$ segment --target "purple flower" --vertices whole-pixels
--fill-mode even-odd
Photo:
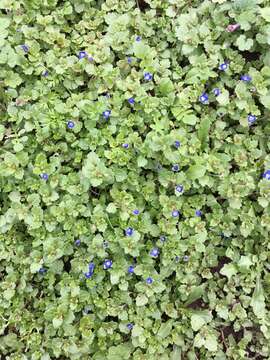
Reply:
[[[76,247],[77,246],[80,246],[81,242],[80,238],[79,240],[78,238],[75,242]]]
[[[47,272],[47,269],[42,267],[39,269],[39,273],[41,274],[45,274],[43,273]]]
[[[21,45],[22,50],[26,53],[30,52],[29,51],[29,46],[25,44]]]
[[[48,180],[49,175],[47,173],[43,173],[41,174],[40,175],[41,179],[46,180]]]
[[[160,237],[161,242],[165,242],[166,240],[166,236],[162,235]]]
[[[150,255],[153,257],[158,257],[159,253],[159,249],[158,248],[154,248],[150,251]]]
[[[103,266],[104,269],[110,269],[112,266],[112,260],[108,260],[108,259],[104,261]]]
[[[87,55],[86,51],[80,51],[78,55],[79,60],[80,59],[84,59],[83,58],[87,57]]]
[[[130,330],[134,329],[133,328],[133,324],[132,323],[128,323],[127,325],[127,329]]]
[[[136,215],[137,215],[141,212],[137,209],[135,209],[134,211],[133,209],[133,214]]]
[[[177,148],[179,148],[181,144],[180,141],[176,140],[174,143],[174,146]]]
[[[224,71],[228,68],[228,63],[223,63],[219,65],[219,70]]]
[[[196,216],[199,217],[203,214],[202,213],[200,210],[196,210],[195,213]]]
[[[226,29],[228,32],[233,32],[239,28],[240,26],[240,24],[229,24]]]
[[[134,268],[136,268],[132,265],[131,264],[128,268],[128,273],[132,274],[133,272],[134,274]]]
[[[172,216],[175,217],[179,217],[180,214],[178,210],[173,210],[172,212]]]
[[[263,173],[262,177],[265,179],[270,180],[270,169],[268,170],[267,170]]]
[[[256,121],[257,117],[255,115],[251,114],[249,114],[247,118],[249,126],[250,125],[251,125]]]
[[[208,102],[209,97],[208,96],[206,93],[203,93],[199,98],[200,102],[204,104],[207,104]]]
[[[145,73],[144,74],[144,79],[147,81],[151,81],[153,79],[153,75],[151,73],[147,72]]]
[[[183,189],[183,185],[177,185],[175,188],[176,191],[180,193],[182,193],[184,188]]]
[[[88,60],[91,62],[95,61],[93,60],[95,59],[91,56],[88,56]]]
[[[47,71],[46,69],[44,72],[43,70],[42,76],[47,77],[49,73],[48,69]]]
[[[111,110],[107,110],[102,113],[102,114],[105,119],[108,119],[109,118],[111,114]]]
[[[240,80],[244,81],[245,82],[249,82],[253,79],[247,74],[243,75],[241,75]]]
[[[134,103],[135,105],[135,101],[133,97],[132,97],[128,99],[129,104],[133,105]]]
[[[141,36],[136,36],[135,40],[138,42],[142,41],[141,40]]]
[[[149,276],[146,280],[147,285],[148,284],[152,284],[153,283],[153,279],[150,277]]]
[[[127,61],[129,65],[130,64],[132,63],[132,58],[131,57],[127,57]]]
[[[214,88],[213,91],[214,95],[217,96],[221,94],[221,90],[218,88]]]
[[[129,146],[129,144],[127,143],[125,143],[123,144],[122,145],[123,148],[128,148]]]
[[[189,260],[189,256],[185,255],[183,257],[183,261],[187,262]]]
[[[177,172],[179,171],[179,165],[178,164],[174,164],[172,167],[172,171]]]
[[[125,230],[125,235],[128,236],[132,236],[134,232],[133,228],[130,227]]]
[[[73,121],[69,121],[67,122],[67,126],[69,129],[73,129],[75,125]]]

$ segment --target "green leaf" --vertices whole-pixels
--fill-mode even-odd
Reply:
[[[189,305],[195,301],[202,297],[204,290],[202,286],[198,286],[194,288],[193,289],[189,295],[184,305],[185,307]]]
[[[151,50],[151,48],[142,41],[138,42],[135,42],[133,48],[134,54],[136,58],[142,59],[146,58],[149,54]]]
[[[63,319],[61,318],[55,318],[52,320],[53,326],[55,329],[59,328],[62,324],[63,323]]]
[[[141,335],[143,332],[144,331],[142,327],[138,325],[135,325],[132,330],[132,335],[133,337],[137,337]]]
[[[227,105],[229,102],[229,92],[227,90],[223,89],[220,95],[219,94],[216,98],[219,104],[223,106]]]
[[[266,314],[265,301],[264,293],[263,288],[261,283],[261,279],[259,275],[258,275],[256,280],[256,284],[255,288],[251,301],[251,305],[253,309],[255,315],[259,318],[264,318]]]
[[[220,273],[225,276],[228,277],[229,281],[231,278],[231,277],[237,273],[237,270],[235,265],[231,263],[227,264],[226,264],[221,268]]]
[[[169,320],[165,323],[161,324],[161,325],[158,331],[157,335],[163,339],[167,337],[169,335],[170,335],[172,328],[173,324],[173,320]]]
[[[183,116],[182,121],[186,124],[191,125],[195,125],[198,119],[196,116],[197,115],[191,114],[189,115],[187,115]]]
[[[240,51],[249,50],[250,50],[253,45],[253,40],[248,38],[248,40],[245,35],[244,36],[243,34],[239,36],[236,42],[236,44],[238,47]]]
[[[21,78],[17,73],[13,72],[8,72],[6,77],[5,78],[5,84],[6,86],[10,86],[11,88],[15,88],[22,83],[22,79]]]
[[[110,213],[116,213],[117,211],[117,209],[114,203],[109,203],[106,209],[107,212]]]
[[[148,298],[143,294],[139,294],[136,299],[136,305],[139,306],[143,306],[147,304],[148,302]]]
[[[217,351],[218,345],[217,339],[215,335],[210,334],[206,334],[208,335],[206,336],[204,345],[206,349],[207,349],[211,352],[213,352]]]
[[[10,18],[6,17],[0,17],[0,31],[9,27],[11,21]]]
[[[206,172],[206,167],[198,164],[199,165],[192,165],[188,170],[186,174],[188,178],[193,180],[198,179],[204,176]]]
[[[270,7],[265,7],[260,9],[261,15],[267,22],[270,22]]]
[[[191,316],[191,326],[194,331],[196,331],[200,330],[202,326],[203,326],[212,320],[212,316],[210,312],[206,311],[201,311],[196,313]]]

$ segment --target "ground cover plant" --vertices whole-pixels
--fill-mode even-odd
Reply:
[[[174,0],[0,0],[0,182],[1,186],[0,201],[0,359],[20,360],[78,359],[87,360],[117,360],[244,359],[270,359],[270,320],[269,305],[270,283],[269,241],[270,221],[270,118],[270,2],[263,0],[206,0],[202,1]]]

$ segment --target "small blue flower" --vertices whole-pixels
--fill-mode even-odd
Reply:
[[[228,67],[228,63],[223,63],[219,65],[219,70],[225,71]]]
[[[257,119],[257,117],[255,115],[251,114],[249,114],[247,118],[249,126],[250,125],[252,125]]]
[[[130,227],[126,229],[125,232],[126,236],[132,236],[134,232],[133,228]]]
[[[241,75],[240,80],[244,81],[245,82],[250,82],[252,80],[251,76],[250,76],[247,74],[243,75]]]
[[[179,262],[180,259],[179,256],[176,256],[175,259],[176,262]]]
[[[180,141],[176,140],[174,143],[174,146],[177,148],[179,148],[181,145]]]
[[[133,274],[131,273],[135,273],[134,272],[135,267],[132,265],[131,264],[128,268],[128,273]]]
[[[158,248],[154,248],[150,251],[150,255],[153,257],[158,257],[159,253],[159,249]]]
[[[136,210],[133,210],[133,214],[135,215],[139,215],[140,211],[138,209],[134,209]]]
[[[70,129],[73,129],[75,125],[76,124],[72,121],[68,121],[67,123],[67,127]]]
[[[141,40],[141,36],[136,36],[135,40],[138,42],[142,41]]]
[[[21,45],[22,50],[26,53],[30,52],[29,51],[29,46],[25,44]]]
[[[87,279],[91,278],[93,274],[92,274],[88,272],[86,273],[84,273],[84,274]]]
[[[183,257],[183,261],[187,262],[189,260],[189,256],[185,255]]]
[[[132,323],[128,323],[127,325],[127,329],[130,330],[134,329],[133,328],[133,324]]]
[[[196,210],[195,213],[196,216],[199,217],[203,214],[202,213],[200,210]]]
[[[80,51],[78,55],[79,60],[80,59],[84,59],[83,58],[87,57],[87,53],[84,51]]]
[[[134,105],[135,103],[135,99],[132,97],[128,99],[129,104]]]
[[[213,91],[214,95],[217,96],[221,94],[221,90],[218,88],[214,88]]]
[[[121,145],[123,146],[121,147],[125,148],[129,148],[129,144],[127,143],[125,143]]]
[[[147,72],[145,73],[144,74],[144,79],[148,81],[151,81],[153,79],[153,75],[151,73]]]
[[[47,173],[43,173],[41,174],[40,175],[41,179],[46,180],[48,180],[49,176]]]
[[[162,235],[160,237],[160,241],[163,242],[167,241],[166,240],[166,236]]]
[[[78,238],[76,241],[75,239],[75,244],[76,246],[80,246],[81,242],[80,238],[79,240]]]
[[[180,214],[178,210],[173,210],[172,212],[172,216],[175,217],[179,217]]]
[[[178,164],[174,164],[172,167],[172,171],[177,172],[179,171],[179,165]]]
[[[49,73],[49,72],[50,71],[46,70],[42,72],[42,76],[47,77]]]
[[[47,271],[47,269],[42,267],[42,268],[39,269],[39,273],[42,274],[46,273]]]
[[[112,260],[108,260],[108,259],[104,261],[103,266],[104,269],[110,269],[112,266]]]
[[[102,114],[105,119],[108,119],[109,118],[111,114],[111,110],[107,110],[102,113]]]
[[[127,61],[129,65],[130,64],[132,63],[132,58],[131,57],[127,57]]]
[[[208,95],[205,93],[203,93],[199,98],[200,102],[204,104],[207,104],[209,99]]]
[[[92,262],[88,264],[90,265],[88,267],[89,269],[89,273],[93,274],[95,266],[96,265]]]
[[[267,170],[263,173],[262,177],[265,179],[270,180],[270,169],[268,170]]]
[[[88,60],[91,62],[95,61],[93,60],[95,59],[91,56],[88,56]]]
[[[149,276],[146,280],[147,285],[148,284],[152,284],[153,283],[153,279],[150,277]]]
[[[183,185],[177,185],[175,188],[176,191],[180,193],[182,193],[184,188]]]
[[[88,272],[83,274],[86,276],[85,277],[89,279],[90,278],[92,277],[94,272],[95,266],[95,265],[93,262],[89,263],[88,270]]]

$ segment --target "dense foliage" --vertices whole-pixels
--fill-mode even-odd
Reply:
[[[0,117],[0,185],[0,272],[1,280],[0,315],[0,353],[4,359],[156,360],[205,359],[270,359],[270,272],[269,232],[270,228],[270,89],[270,3],[265,0],[193,0],[0,0]]]

